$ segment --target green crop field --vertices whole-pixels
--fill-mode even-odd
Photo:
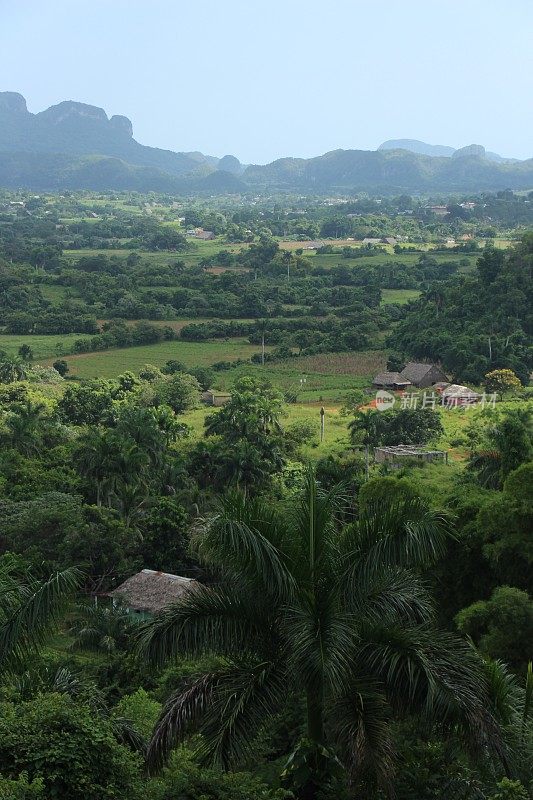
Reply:
[[[341,404],[348,391],[369,386],[375,374],[385,368],[385,352],[377,350],[370,350],[359,352],[352,352],[298,357],[274,363],[267,362],[265,366],[250,364],[242,365],[217,374],[216,388],[229,389],[234,381],[245,374],[263,378],[284,391],[296,395],[298,402],[303,404],[321,402],[328,402]]]
[[[114,377],[126,371],[138,372],[146,363],[161,367],[170,359],[182,361],[187,367],[208,366],[218,361],[232,361],[238,359],[250,359],[251,355],[258,352],[258,346],[250,344],[244,340],[219,341],[195,343],[177,340],[155,344],[116,349],[66,356],[71,374],[86,378],[99,377]]]
[[[116,256],[120,258],[125,258],[132,252],[137,253],[143,260],[153,264],[167,264],[174,261],[183,261],[189,266],[195,265],[203,259],[216,254],[221,250],[225,250],[236,253],[249,245],[243,244],[229,244],[220,238],[209,241],[188,239],[190,250],[183,252],[165,250],[153,252],[125,248],[115,249],[85,248],[73,250],[65,250],[62,255],[68,260],[73,262],[82,258],[102,254],[109,257]]]

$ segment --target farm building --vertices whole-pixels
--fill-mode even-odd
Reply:
[[[396,446],[384,446],[375,449],[374,456],[374,460],[378,463],[388,463],[393,466],[397,464],[399,465],[406,460],[414,459],[418,461],[427,463],[443,461],[447,462],[447,452],[439,450],[425,450],[415,446],[409,445],[398,445]]]
[[[439,382],[443,382],[447,381],[447,376],[437,365],[429,363],[409,362],[400,373],[403,379],[410,381],[413,385],[419,388],[426,388]]]
[[[383,237],[381,241],[383,242],[381,243],[388,244],[393,246],[398,243],[398,239],[394,237]]]
[[[213,240],[217,237],[215,237],[215,233],[212,231],[200,230],[202,231],[197,231],[195,234],[195,238],[202,240]]]
[[[122,602],[128,611],[143,614],[155,614],[174,603],[199,584],[194,579],[148,569],[144,569],[132,576],[114,590],[110,592],[109,596]]]
[[[476,404],[481,398],[481,395],[475,392],[466,386],[454,384],[449,384],[442,392],[442,400],[443,404],[449,407],[458,406],[463,406]]]
[[[231,394],[227,393],[217,392],[210,390],[202,393],[201,398],[206,404],[211,406],[220,407],[226,404],[231,398]]]
[[[324,246],[324,242],[320,241],[309,241],[302,244],[302,249],[305,250],[311,251],[312,250],[316,250]]]
[[[376,388],[399,390],[405,389],[412,385],[410,381],[406,380],[399,372],[384,372],[377,375],[374,379],[372,385]]]

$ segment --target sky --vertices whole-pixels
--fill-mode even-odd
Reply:
[[[411,138],[457,147],[475,143],[508,157],[533,158],[533,2],[529,0],[333,0],[246,0],[0,0],[0,90],[18,91],[26,97],[29,110],[35,113],[65,99],[76,100],[105,108],[109,116],[120,113],[132,119],[135,137],[140,143],[181,151],[197,150],[216,156],[232,153],[245,163],[265,163],[283,156],[311,157],[337,148],[374,149],[387,138]]]

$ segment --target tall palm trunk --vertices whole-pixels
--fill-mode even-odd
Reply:
[[[324,736],[323,703],[322,697],[314,690],[307,690],[307,727],[308,737],[312,743],[318,745],[323,744]]]

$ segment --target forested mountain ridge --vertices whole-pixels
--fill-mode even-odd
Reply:
[[[308,192],[335,191],[378,191],[384,193],[394,192],[455,191],[513,188],[525,189],[533,185],[533,161],[493,163],[481,153],[465,154],[461,157],[438,157],[419,154],[402,149],[373,151],[353,150],[335,150],[318,157],[309,159],[285,158],[264,166],[250,166],[244,171],[243,180],[255,186]]]
[[[250,165],[245,169],[233,155],[220,159],[199,153],[174,152],[140,144],[133,137],[132,123],[127,117],[116,115],[109,118],[102,108],[67,100],[36,114],[29,113],[23,96],[14,92],[2,92],[0,96],[0,185],[9,188],[25,188],[39,191],[65,189],[161,191],[173,193],[242,193],[246,191],[282,191],[315,194],[338,192],[347,194],[360,191],[386,193],[528,189],[533,188],[533,158],[525,161],[498,160],[478,144],[444,154],[441,149],[408,140],[384,143],[377,151],[351,150],[335,150],[313,158],[283,158],[266,165]],[[396,143],[399,149],[389,149]]]
[[[97,154],[119,158],[133,165],[156,168],[175,176],[190,173],[202,166],[215,169],[218,159],[198,153],[179,153],[139,144],[133,137],[133,125],[127,117],[116,115],[108,119],[106,112],[98,107],[72,101],[64,101],[37,114],[32,114],[27,110],[26,101],[19,93],[3,91],[0,95],[0,152],[55,153],[76,155]]]

